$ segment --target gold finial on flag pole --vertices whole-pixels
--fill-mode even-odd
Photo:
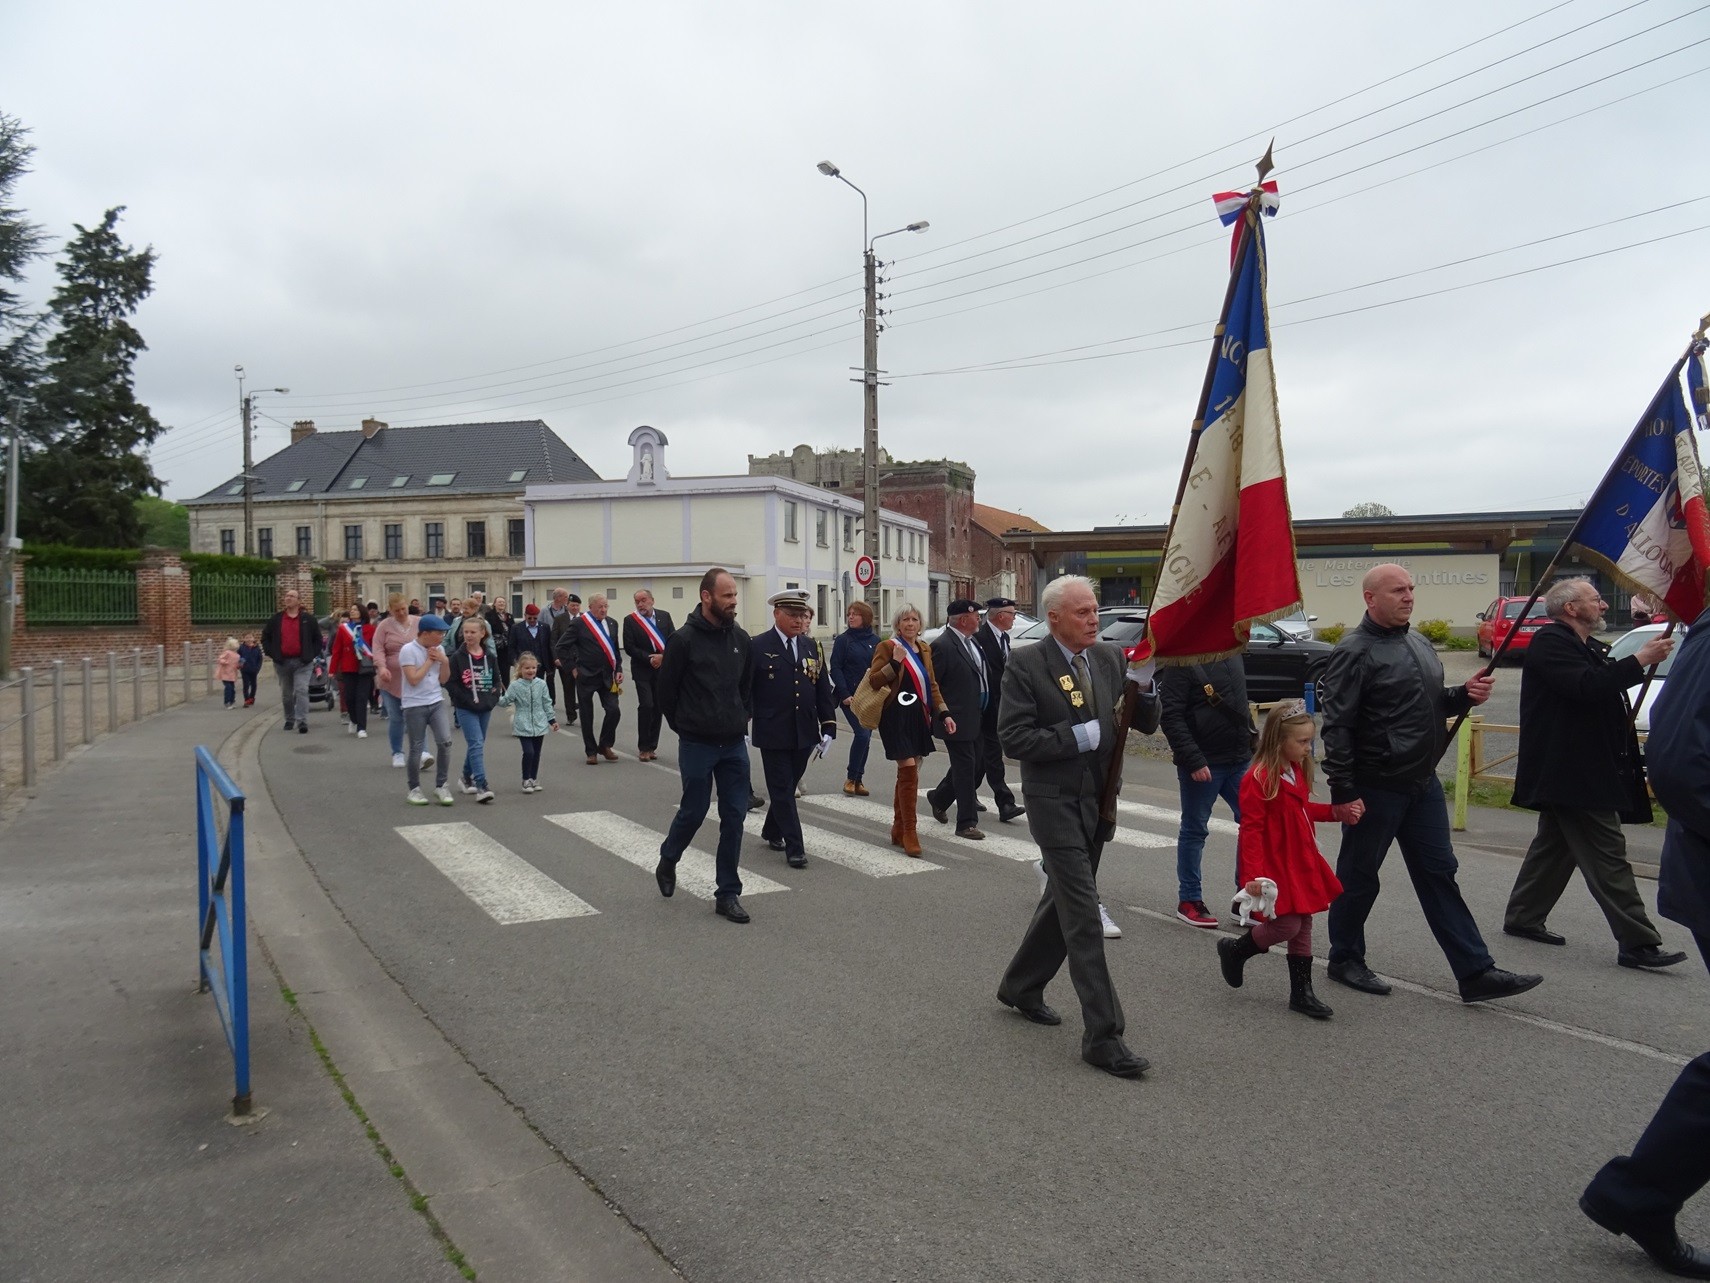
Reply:
[[[1694,336],[1695,339],[1703,339],[1710,331],[1710,313],[1706,313],[1701,319]]]
[[[1267,146],[1267,149],[1260,161],[1257,163],[1258,181],[1262,183],[1275,166],[1273,161],[1274,137]],[[1705,319],[1710,322],[1710,316]]]

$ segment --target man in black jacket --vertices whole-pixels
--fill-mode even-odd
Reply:
[[[539,663],[539,674],[546,682],[550,700],[556,700],[555,669],[549,626],[541,620],[541,609],[532,602],[525,607],[523,619],[513,622],[510,631],[510,654],[513,664],[524,654],[533,654]]]
[[[319,655],[323,644],[319,624],[312,611],[302,609],[300,594],[295,590],[287,590],[282,599],[282,609],[263,626],[259,642],[264,653],[273,663],[282,696],[285,729],[307,734],[308,684],[314,662]]]
[[[670,898],[675,888],[677,864],[706,816],[716,782],[720,822],[716,861],[715,912],[736,924],[745,924],[751,919],[739,900],[742,886],[738,870],[743,827],[751,794],[746,732],[752,712],[752,665],[750,637],[735,623],[739,591],[733,577],[721,568],[712,568],[701,580],[700,603],[667,643],[655,690],[659,707],[678,738],[678,772],[683,785],[680,807],[662,844],[655,876],[662,895]]]
[[[774,612],[774,626],[752,639],[752,744],[760,753],[770,807],[760,835],[770,848],[784,853],[790,867],[806,867],[803,833],[796,804],[796,789],[814,752],[836,736],[836,707],[831,684],[818,644],[807,633],[814,615],[805,589],[785,589],[767,599]]]
[[[1000,822],[1008,823],[1025,814],[1005,778],[1005,757],[997,732],[1000,711],[1003,675],[1010,655],[1010,633],[1016,614],[1016,604],[1011,598],[999,597],[987,599],[985,621],[974,633],[974,640],[984,658],[988,680],[989,698],[981,720],[980,773],[990,788],[997,807]]]
[[[638,759],[648,761],[656,759],[661,721],[656,696],[657,672],[662,663],[665,644],[676,629],[669,613],[656,609],[653,594],[645,588],[634,593],[635,610],[624,619],[622,627],[623,650],[630,658],[632,679],[638,702]]]
[[[982,716],[991,699],[991,680],[986,670],[984,655],[972,638],[979,625],[978,604],[970,599],[957,599],[948,604],[948,623],[931,644],[933,674],[956,730],[942,733],[950,763],[944,778],[927,795],[928,804],[936,821],[947,824],[951,805],[956,807],[955,833],[960,839],[983,840],[985,836],[977,826],[977,790],[980,771]]]
[[[1521,689],[1519,750],[1514,792],[1514,804],[1539,811],[1538,829],[1519,871],[1505,912],[1505,933],[1557,946],[1566,941],[1545,924],[1577,865],[1617,940],[1619,965],[1636,968],[1664,968],[1687,960],[1684,951],[1665,952],[1638,891],[1621,827],[1626,812],[1630,822],[1648,822],[1652,813],[1639,776],[1639,749],[1625,690],[1642,682],[1645,669],[1668,655],[1674,642],[1658,635],[1621,661],[1609,661],[1608,647],[1594,637],[1603,627],[1607,604],[1589,580],[1573,577],[1553,584],[1543,598],[1551,624],[1535,633],[1526,650]]]
[[[1350,804],[1357,823],[1345,826],[1336,871],[1344,889],[1329,910],[1330,978],[1364,992],[1384,996],[1392,987],[1366,967],[1364,925],[1379,892],[1379,870],[1390,845],[1397,841],[1428,923],[1450,963],[1465,1003],[1500,998],[1526,991],[1541,982],[1541,975],[1517,975],[1496,967],[1458,887],[1446,802],[1435,768],[1446,745],[1445,720],[1488,700],[1494,678],[1482,673],[1458,688],[1445,688],[1442,666],[1430,644],[1409,629],[1415,590],[1410,574],[1402,565],[1382,564],[1367,572],[1362,587],[1367,613],[1331,654],[1324,680],[1325,773],[1334,804]]]
[[[1253,729],[1242,656],[1235,656],[1184,667],[1172,666],[1160,669],[1161,726],[1171,748],[1178,779],[1181,817],[1177,841],[1178,919],[1196,928],[1215,929],[1219,922],[1203,900],[1201,869],[1211,814],[1220,796],[1238,824],[1240,783],[1251,762]]]
[[[602,758],[616,762],[615,735],[621,716],[619,697],[623,673],[617,624],[609,618],[607,600],[601,593],[590,597],[586,613],[565,617],[564,633],[559,640],[559,655],[573,655],[573,663],[564,665],[574,673],[587,764],[594,765]],[[596,699],[604,713],[597,734],[594,725],[594,712]]]

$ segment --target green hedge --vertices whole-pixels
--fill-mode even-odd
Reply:
[[[221,575],[275,575],[278,569],[278,563],[275,559],[203,553],[181,553],[180,558],[193,576],[206,574]]]
[[[133,570],[142,554],[140,549],[120,549],[88,548],[66,545],[42,544],[25,544],[22,550],[32,567],[47,569],[108,570]]]

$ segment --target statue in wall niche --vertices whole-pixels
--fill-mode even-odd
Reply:
[[[646,444],[641,447],[639,465],[639,480],[645,484],[654,481],[654,455],[653,448],[650,444]]]

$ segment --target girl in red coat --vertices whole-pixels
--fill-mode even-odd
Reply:
[[[1217,942],[1223,977],[1233,987],[1241,987],[1246,960],[1285,940],[1291,991],[1289,1009],[1319,1019],[1329,1019],[1333,1010],[1315,996],[1312,986],[1312,915],[1326,910],[1343,888],[1317,846],[1314,825],[1319,822],[1358,822],[1358,803],[1339,807],[1311,800],[1314,723],[1303,702],[1296,699],[1273,708],[1264,722],[1253,765],[1241,781],[1237,876],[1245,891],[1236,903],[1254,905],[1240,916],[1253,924],[1242,936]]]

